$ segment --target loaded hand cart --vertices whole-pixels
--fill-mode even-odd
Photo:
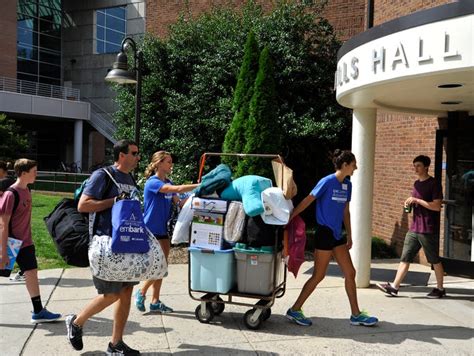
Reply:
[[[191,204],[195,209],[190,229],[189,243],[188,286],[190,298],[201,303],[195,308],[195,316],[202,323],[208,323],[223,312],[227,303],[251,308],[243,315],[243,321],[247,328],[255,330],[260,328],[263,322],[271,316],[271,310],[276,298],[280,298],[285,294],[287,271],[282,259],[282,247],[283,226],[273,226],[270,233],[274,236],[266,236],[266,242],[271,241],[271,246],[249,247],[246,243],[238,242],[229,247],[224,240],[224,223],[226,218],[233,219],[230,213],[230,204],[236,203],[218,198],[195,197]],[[199,175],[200,182],[206,160],[210,156],[258,157],[282,160],[279,155],[263,154],[242,154],[204,153],[201,157]],[[241,301],[250,298],[249,302]]]

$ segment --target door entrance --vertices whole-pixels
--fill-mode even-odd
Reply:
[[[474,141],[472,137],[474,130],[474,118],[462,113],[450,113],[448,120],[448,130],[444,130],[446,155],[445,205],[444,228],[444,248],[443,265],[447,274],[474,278],[474,246],[472,235],[474,220]]]

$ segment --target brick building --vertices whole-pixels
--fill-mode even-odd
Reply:
[[[470,1],[440,1],[374,1],[372,16],[374,27],[348,39],[338,52],[337,99],[340,104],[353,109],[353,150],[359,158],[360,171],[354,177],[355,196],[352,203],[353,220],[359,223],[355,228],[359,243],[353,254],[359,275],[367,275],[357,282],[364,285],[368,280],[367,250],[370,236],[377,236],[392,244],[400,253],[410,218],[402,209],[402,202],[410,193],[415,178],[411,162],[416,155],[424,154],[433,158],[430,172],[442,183],[445,200],[441,213],[440,240],[440,252],[447,273],[472,276],[474,256],[472,239],[473,217],[473,193],[474,145],[472,141],[474,104],[473,87],[474,83],[473,36],[474,3]],[[420,262],[426,263],[425,255],[420,253]],[[373,193],[373,202],[365,199]]]
[[[417,105],[403,103],[407,98],[399,93],[397,105],[372,104],[363,108],[373,108],[373,152],[367,152],[362,146],[360,153],[361,166],[365,166],[365,153],[373,154],[373,161],[369,165],[368,179],[373,174],[373,189],[360,189],[365,196],[360,198],[366,201],[367,194],[374,195],[370,214],[358,214],[354,203],[352,209],[356,221],[365,222],[366,226],[356,233],[366,236],[366,241],[360,246],[355,246],[356,254],[366,256],[362,259],[367,261],[368,239],[371,235],[382,238],[400,253],[409,223],[409,217],[403,213],[402,202],[410,193],[413,182],[416,178],[413,172],[412,161],[417,154],[426,154],[434,160],[430,171],[442,180],[446,201],[456,201],[453,176],[458,169],[445,170],[457,164],[454,151],[459,150],[452,141],[448,146],[449,131],[469,129],[473,100],[467,94],[472,88],[472,77],[459,89],[445,90],[447,103],[459,101],[459,96],[465,96],[460,108],[453,104],[434,105],[429,102]],[[341,50],[356,48],[375,32],[385,31],[392,26],[394,34],[399,23],[412,22],[408,28],[416,28],[431,22],[443,22],[443,18],[460,17],[472,14],[472,8],[453,16],[454,7],[444,6],[455,2],[461,7],[469,7],[468,1],[436,0],[421,0],[399,1],[377,0],[372,1],[358,0],[330,0],[325,9],[325,15],[334,27],[341,40],[347,41]],[[445,205],[441,213],[440,250],[448,265],[454,260],[469,261],[472,257],[472,217],[472,192],[464,192],[471,200],[464,199],[460,207]],[[147,32],[166,37],[168,25],[176,21],[179,14],[187,11],[195,17],[216,5],[229,6],[227,1],[190,0],[185,7],[183,3],[160,0],[147,1]],[[472,170],[472,147],[464,147],[464,161],[471,161],[459,169],[464,171]],[[413,84],[409,85],[406,90],[423,90],[424,81]],[[352,102],[342,100],[341,104],[357,109],[357,98]],[[449,84],[457,79],[454,73],[441,78]],[[444,94],[435,85],[436,90],[433,95],[441,100]],[[430,41],[436,40],[429,37],[424,38],[426,52]],[[271,7],[271,2],[262,0],[260,4],[267,8]],[[232,6],[240,7],[245,1],[233,1]],[[438,17],[430,19],[432,10],[438,12]],[[388,92],[393,94],[399,91],[395,85]],[[458,58],[450,57],[448,63],[455,63]],[[421,252],[420,263],[427,263]],[[457,42],[451,34],[452,46]],[[472,61],[466,65],[472,69]],[[396,74],[391,80],[398,81]],[[440,44],[447,40],[439,38]],[[365,32],[367,26],[374,27]],[[365,132],[356,131],[364,136]]]
[[[408,225],[408,216],[402,212],[401,203],[408,194],[415,178],[411,163],[414,156],[424,154],[431,156],[434,162],[431,170],[442,182],[447,203],[441,214],[441,252],[446,261],[462,271],[473,266],[462,265],[472,260],[472,188],[468,173],[473,170],[472,124],[473,106],[473,2],[468,0],[329,0],[324,12],[344,43],[338,55],[337,98],[340,104],[354,109],[353,148],[359,159],[359,169],[354,177],[354,185],[359,184],[361,197],[355,197],[352,208],[356,230],[362,244],[352,249],[361,257],[363,267],[357,265],[360,275],[370,249],[370,236],[377,236],[394,245],[399,253]],[[47,5],[37,0],[6,0],[0,17],[0,77],[22,79],[25,83],[52,84],[60,86],[60,93],[75,93],[74,100],[66,94],[45,100],[39,93],[19,92],[17,82],[6,91],[5,85],[0,88],[0,109],[24,124],[35,141],[36,157],[42,165],[53,168],[58,160],[81,161],[84,168],[103,158],[104,148],[114,132],[105,114],[114,112],[113,95],[103,80],[118,51],[121,38],[150,32],[163,37],[167,35],[169,26],[184,12],[196,16],[216,5],[241,7],[245,0],[199,0],[179,1],[157,0],[102,0],[83,2],[67,0],[50,0]],[[377,76],[363,78],[364,64],[377,70]],[[273,0],[257,0],[267,10],[271,9]],[[19,112],[26,99],[33,104],[23,109],[35,112]],[[369,205],[361,204],[369,201],[366,196],[374,196]],[[374,26],[367,30],[367,23]],[[426,262],[422,253],[420,260]]]

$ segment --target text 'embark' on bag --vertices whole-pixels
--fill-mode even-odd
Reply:
[[[111,249],[113,253],[146,253],[150,250],[146,229],[139,200],[123,199],[124,200],[119,200],[112,206],[112,238]]]

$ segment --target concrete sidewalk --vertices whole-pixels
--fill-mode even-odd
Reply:
[[[446,277],[447,298],[436,300],[424,298],[434,285],[434,275],[429,268],[414,264],[406,280],[407,285],[396,298],[386,296],[375,288],[358,289],[359,305],[380,319],[379,326],[372,327],[351,326],[348,321],[350,313],[342,279],[337,265],[331,264],[327,276],[304,306],[305,314],[313,319],[313,327],[303,327],[292,323],[284,317],[287,308],[293,303],[312,270],[312,263],[306,262],[301,267],[298,279],[288,274],[286,294],[275,302],[271,316],[258,331],[247,330],[243,322],[243,314],[251,308],[226,304],[223,314],[216,316],[210,324],[202,324],[195,318],[194,311],[198,303],[188,296],[187,265],[170,265],[169,276],[164,282],[162,300],[176,311],[171,314],[163,315],[139,312],[132,306],[124,342],[141,351],[143,355],[191,354],[208,355],[250,355],[379,354],[437,354],[474,355],[474,280]],[[84,349],[81,353],[73,350],[66,339],[64,322],[30,325],[31,305],[23,283],[12,283],[3,277],[0,281],[0,355],[104,355],[111,334],[112,307],[92,318],[84,327]],[[49,310],[66,314],[77,312],[96,295],[88,268],[40,271],[42,297]],[[372,283],[393,279],[399,260],[373,261],[372,268]],[[255,300],[245,298],[242,302],[249,303]]]

